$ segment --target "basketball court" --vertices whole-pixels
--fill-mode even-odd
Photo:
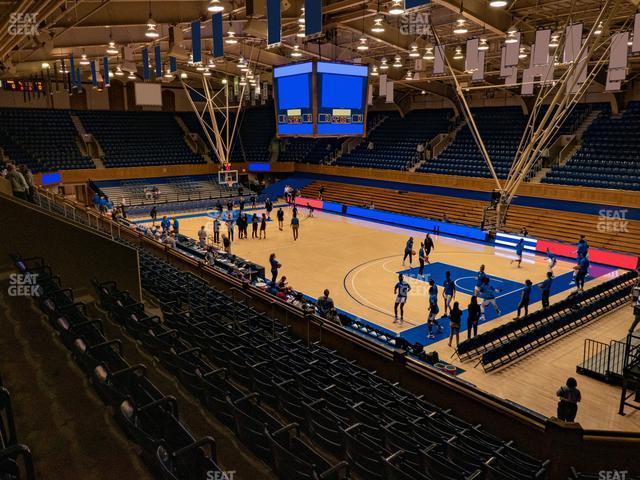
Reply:
[[[447,318],[439,320],[444,329],[440,334],[434,328],[435,340],[427,339],[428,280],[433,277],[439,289],[440,317],[443,313],[442,284],[446,271],[450,271],[457,288],[456,299],[463,311],[461,340],[466,338],[466,309],[473,291],[479,265],[484,264],[494,286],[500,290],[496,298],[502,313],[499,317],[490,305],[486,310],[486,320],[479,325],[479,334],[514,319],[525,279],[530,279],[534,284],[531,296],[530,312],[540,308],[540,289],[535,286],[546,278],[548,266],[546,257],[525,251],[521,268],[516,267],[514,250],[497,248],[493,245],[434,234],[435,248],[424,270],[424,279],[418,277],[417,258],[403,266],[402,259],[406,240],[412,235],[415,250],[427,232],[318,211],[310,218],[305,208],[299,208],[300,238],[294,242],[290,226],[291,207],[284,205],[285,219],[283,232],[278,229],[275,213],[281,204],[276,204],[267,228],[267,240],[250,239],[234,240],[231,248],[233,254],[265,266],[272,252],[282,265],[278,278],[284,275],[292,288],[316,299],[328,287],[337,308],[389,332],[400,335],[411,343],[421,342],[427,351],[436,350],[441,359],[459,368],[459,378],[488,391],[548,416],[555,415],[555,390],[570,376],[575,375],[575,366],[581,362],[584,338],[621,338],[627,333],[629,312],[616,311],[542,348],[511,365],[486,374],[475,360],[460,362],[448,345],[449,327]],[[640,416],[636,413],[621,417],[611,407],[619,401],[619,389],[583,376],[579,378],[583,396],[581,422],[587,428],[628,429],[633,423],[640,429]],[[561,300],[574,290],[573,263],[558,259],[554,272],[551,303]],[[210,234],[216,211],[179,216],[181,233],[195,239],[202,225]],[[406,306],[403,324],[394,323],[394,288],[399,272],[404,275],[411,288]],[[586,288],[618,275],[624,270],[593,264]],[[245,212],[250,216],[256,213],[260,216],[264,210],[247,208]],[[584,414],[590,409],[594,415]]]

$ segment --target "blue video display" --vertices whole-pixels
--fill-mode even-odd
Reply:
[[[313,116],[313,62],[301,63],[274,68],[274,87],[276,102],[276,117],[277,132],[279,136],[296,135],[309,136],[314,134]]]
[[[366,120],[368,67],[361,65],[343,64],[323,62],[317,62],[317,135],[333,136],[350,135],[365,135]]]
[[[277,132],[279,136],[365,136],[367,100],[368,66],[326,62],[304,62],[274,68],[274,90],[276,102]]]

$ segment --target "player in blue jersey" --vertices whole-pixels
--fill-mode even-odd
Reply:
[[[407,241],[405,247],[403,261],[402,265],[405,266],[405,262],[408,256],[410,267],[412,263],[412,258],[414,253],[413,250],[413,241],[414,243],[413,237],[410,237]]]
[[[485,310],[488,305],[492,305],[496,312],[497,316],[501,316],[501,311],[498,306],[496,300],[496,294],[501,290],[494,287],[490,284],[489,276],[482,279],[482,284],[479,288],[478,297],[482,299],[482,302],[480,306],[481,310],[481,317],[483,321],[485,318]]]
[[[445,279],[443,285],[444,311],[444,315],[447,316],[447,312],[451,310],[451,302],[455,297],[456,290],[455,283],[451,278],[451,274],[450,271],[445,271]]]
[[[524,239],[520,238],[519,242],[517,244],[515,249],[517,258],[511,261],[512,264],[515,261],[517,261],[517,268],[521,267],[522,258],[524,249]]]
[[[577,290],[579,291],[583,291],[586,278],[588,274],[590,263],[587,255],[578,258],[578,264],[574,268],[576,271],[575,281]]]
[[[552,273],[553,269],[557,263],[557,260],[555,255],[551,252],[549,248],[546,249],[546,250],[548,269],[548,271]]]
[[[538,285],[541,290],[542,294],[542,305],[543,309],[548,308],[549,306],[549,302],[550,292],[553,281],[553,275],[551,271],[547,272],[547,278],[543,282]]]
[[[483,280],[488,277],[486,273],[485,272],[485,264],[481,265],[477,274],[476,281],[476,285],[474,289],[474,295],[478,295],[479,290],[483,283]]]

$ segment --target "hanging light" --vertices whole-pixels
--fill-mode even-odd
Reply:
[[[196,67],[197,72],[198,71],[202,71],[201,72],[205,70],[205,66],[200,62],[199,62]]]
[[[291,53],[291,57],[301,57],[302,55],[303,54],[299,51],[299,47],[298,45],[294,45],[293,47],[293,51]]]
[[[506,6],[508,2],[505,0],[491,0],[489,5],[491,6],[489,7],[498,8],[504,7]]]
[[[117,55],[119,52],[114,41],[112,40],[110,40],[107,47],[106,52],[107,55]]]
[[[392,6],[391,6],[389,10],[389,14],[394,15],[400,15],[404,13],[404,10],[402,6],[401,0],[393,0]]]
[[[214,67],[215,69],[215,64],[213,58],[210,58],[207,64],[207,68],[213,69]]]
[[[373,66],[371,74],[371,76],[379,76],[378,68],[377,66]]]
[[[301,14],[299,18],[298,19],[298,23],[301,24],[305,24],[305,9],[303,6],[301,9]]]
[[[408,70],[406,74],[406,75],[405,79],[408,80],[412,80],[413,78],[413,74],[411,70]]]
[[[479,43],[478,50],[482,51],[486,51],[489,50],[489,46],[486,38],[480,38]]]
[[[388,68],[389,68],[387,59],[384,56],[381,60],[380,70],[388,70]]]
[[[180,74],[180,78],[183,79],[187,79],[188,77],[187,73],[183,72]]]
[[[219,1],[221,0],[211,0],[207,9],[209,12],[218,13],[224,11],[224,5]]]
[[[559,34],[555,33],[551,35],[551,40],[549,44],[550,49],[551,48],[555,48],[559,46]]]
[[[453,57],[454,60],[460,60],[464,58],[463,56],[462,49],[459,45],[458,47],[456,47],[454,56]]]
[[[627,44],[629,46],[633,46],[633,34],[631,33],[630,32],[629,37]]]
[[[131,80],[135,80],[137,78],[135,74],[132,72],[131,71],[127,77],[127,78]]]
[[[41,68],[44,69],[48,69],[50,68],[50,64],[46,62],[44,62],[41,64]]]
[[[409,57],[416,58],[420,57],[420,53],[419,53],[417,44],[413,43],[410,47],[410,50]]]
[[[363,36],[364,37],[360,37],[358,47],[357,45],[357,50],[361,51],[365,51],[369,49],[367,42],[367,38]]]
[[[396,55],[394,58],[394,62],[392,66],[395,68],[399,68],[403,66],[401,57],[399,56],[401,55]]]
[[[116,76],[123,76],[124,74],[124,72],[122,70],[120,65],[117,65],[115,73]]]
[[[211,73],[209,69],[207,68],[206,68],[203,73],[204,76],[211,76]]]
[[[230,28],[228,32],[227,31],[227,36],[224,42],[231,45],[239,43],[238,42],[237,38],[235,36],[235,32]]]
[[[505,43],[507,44],[516,43],[518,40],[517,35],[518,31],[515,27],[511,27],[507,33],[507,38],[505,39]]]
[[[297,37],[302,38],[306,36],[305,31],[305,26],[301,24],[300,24],[296,35]]]
[[[426,47],[425,52],[422,58],[425,60],[434,60],[435,57],[433,51],[433,47]]]
[[[240,68],[240,69],[248,67],[248,64],[246,60],[243,56],[241,56],[238,61],[238,68]]]
[[[239,85],[241,86],[245,86],[247,85],[247,81],[246,81],[245,77],[241,77],[240,82],[239,80]]]
[[[172,78],[173,76],[173,75],[170,69],[167,69],[164,75],[165,78]]]
[[[109,78],[113,78],[114,77],[114,73],[113,72],[109,70],[108,74]]]
[[[157,30],[157,24],[152,18],[150,14],[148,21],[147,22],[147,29],[145,33],[145,36],[149,38],[154,38],[154,39],[159,37],[159,34]]]
[[[456,26],[453,31],[453,33],[458,34],[465,34],[469,31],[468,30],[466,26],[466,22],[465,19],[461,16],[456,20]]]
[[[225,78],[223,78],[221,82],[222,84],[226,85],[228,82],[229,81]]]
[[[421,90],[421,95],[426,95],[426,91],[425,90]]]
[[[594,35],[598,35],[602,34],[603,30],[603,23],[604,22],[600,21],[596,28],[594,32]]]
[[[527,58],[526,48],[523,46],[521,47],[520,48],[518,57],[519,59],[523,59]]]
[[[81,58],[79,62],[80,65],[89,65],[90,63],[90,61],[88,59],[86,54],[84,53],[82,53]]]
[[[371,29],[372,33],[383,33],[385,30],[383,23],[383,18],[380,16],[378,16],[374,19],[374,23]]]

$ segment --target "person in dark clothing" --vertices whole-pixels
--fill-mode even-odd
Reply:
[[[277,212],[278,227],[281,232],[283,229],[284,215],[284,211],[281,209],[283,208],[279,208]]]
[[[150,216],[152,220],[152,226],[155,226],[155,222],[157,218],[157,210],[155,206],[153,206],[150,212]]]
[[[326,318],[329,312],[334,308],[334,304],[333,300],[329,296],[329,290],[325,289],[322,296],[319,297],[316,302],[316,307],[318,315],[324,318]]]
[[[468,306],[467,315],[467,339],[477,335],[477,330],[479,319],[481,314],[480,307],[477,301],[477,297],[472,295],[470,302]]]
[[[521,298],[517,308],[517,317],[520,318],[520,313],[523,308],[525,316],[528,315],[528,308],[530,301],[531,290],[533,285],[530,279],[526,279],[524,287],[521,294]]]
[[[543,309],[548,308],[549,304],[550,291],[553,281],[553,274],[550,270],[547,274],[547,277],[539,286],[542,292],[542,305]]]
[[[262,213],[262,216],[260,222],[260,227],[259,238],[262,239],[266,239],[266,232],[267,218],[265,213]]]
[[[269,262],[270,264],[272,277],[271,281],[274,286],[276,285],[277,277],[278,273],[278,269],[282,267],[282,265],[277,261],[275,253],[272,253],[269,257]]]
[[[456,340],[456,347],[459,343],[459,334],[461,322],[462,312],[459,306],[459,302],[455,301],[453,307],[449,312],[450,328],[450,334],[449,339],[448,346],[451,347],[452,340],[455,334]]]
[[[258,238],[258,218],[257,214],[254,214],[252,218],[252,239],[254,238]]]
[[[574,422],[577,414],[578,406],[577,404],[581,401],[581,394],[577,387],[577,381],[571,377],[566,380],[566,385],[562,386],[556,393],[559,398],[557,409],[557,415],[558,419],[568,422]]]

